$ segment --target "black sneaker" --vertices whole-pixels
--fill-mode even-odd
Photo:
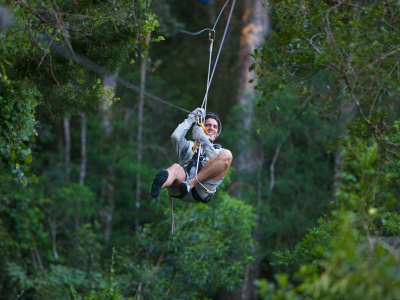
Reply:
[[[182,197],[183,197],[190,192],[191,188],[189,182],[187,181],[180,183],[179,187],[179,191]]]
[[[161,189],[162,185],[167,181],[169,174],[168,170],[164,169],[155,175],[152,186],[151,191],[151,196],[152,198],[156,198],[159,196]]]

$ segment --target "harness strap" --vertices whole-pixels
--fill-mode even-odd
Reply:
[[[199,202],[206,203],[210,202],[211,198],[213,194],[209,193],[207,197],[203,199],[198,193],[195,186],[191,190],[192,195],[195,200]],[[180,199],[184,198],[185,195],[179,194],[181,195],[169,195],[171,202],[171,198],[175,198]]]
[[[191,169],[194,165],[196,163],[197,165],[198,155],[199,157],[198,153],[200,152],[196,151],[192,158],[186,167],[184,167],[185,171],[189,174]],[[198,165],[198,172],[200,172],[203,167],[203,162],[205,158],[205,153],[201,155],[200,156],[200,157]]]
[[[191,190],[192,194],[194,199],[198,201],[204,203],[206,203],[210,202],[212,195],[213,194],[208,194],[208,195],[205,199],[201,198],[196,189],[196,187],[193,187]]]
[[[192,158],[188,164],[184,168],[189,175],[190,173],[190,171],[194,164],[197,163],[198,155],[198,151],[197,151],[193,154]],[[206,154],[204,153],[200,155],[200,157],[198,171],[199,173],[203,167],[203,162],[206,156]],[[214,149],[216,149],[217,150],[222,148],[221,145],[217,144],[213,144]]]

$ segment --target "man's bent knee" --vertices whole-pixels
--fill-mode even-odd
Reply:
[[[174,170],[181,169],[181,166],[179,164],[175,163],[170,167],[170,168]]]
[[[219,159],[223,160],[226,165],[226,167],[229,167],[233,159],[233,156],[230,150],[224,150],[223,152],[219,154]]]
[[[171,179],[173,180],[172,185],[176,185],[186,180],[186,173],[182,167],[182,166],[176,163],[174,164],[168,168],[169,174],[173,176],[172,177]]]

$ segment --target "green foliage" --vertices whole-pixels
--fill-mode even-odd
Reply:
[[[120,292],[116,287],[117,283],[115,279],[115,256],[116,252],[115,248],[113,248],[110,268],[110,272],[109,276],[110,276],[108,283],[103,284],[102,288],[99,290],[91,290],[85,298],[78,294],[74,287],[71,286],[71,293],[74,300],[82,300],[80,299],[89,300],[98,300],[105,299],[116,300],[120,300],[124,299]]]
[[[275,260],[274,264],[279,266],[281,270],[287,270],[290,266],[290,272],[305,264],[317,264],[319,260],[323,258],[331,242],[333,236],[339,228],[340,222],[328,222],[321,218],[318,221],[318,226],[308,230],[309,231],[302,239],[299,243],[297,243],[293,252],[286,250],[283,252],[274,252]]]
[[[342,228],[334,234],[330,244],[331,251],[325,253],[324,257],[319,260],[319,266],[323,269],[322,273],[315,265],[306,264],[300,268],[296,275],[301,284],[296,287],[288,283],[283,283],[277,278],[277,286],[265,281],[259,281],[261,295],[266,299],[302,299],[306,297],[314,299],[359,299],[396,299],[400,291],[400,283],[398,262],[400,253],[396,248],[378,237],[371,237],[366,241],[360,242],[359,234],[354,229],[351,215],[342,214],[343,222]]]
[[[260,282],[260,292],[267,299],[281,299],[286,296],[290,299],[300,299],[300,295],[320,299],[335,299],[339,296],[343,298],[392,299],[400,292],[400,278],[396,275],[400,270],[397,265],[400,258],[400,253],[396,243],[386,237],[391,237],[398,232],[398,215],[390,210],[399,210],[398,200],[395,206],[392,200],[398,197],[398,188],[394,185],[398,180],[398,173],[391,173],[390,168],[382,171],[376,144],[369,145],[360,139],[354,143],[348,144],[344,169],[339,175],[343,180],[337,193],[337,202],[330,215],[330,221],[320,221],[318,227],[310,231],[296,247],[294,252],[277,253],[276,259],[278,265],[291,265],[298,268],[294,276],[299,285],[282,285],[278,279],[276,285],[264,281]]]
[[[54,199],[43,197],[40,183],[32,183],[22,189],[17,183],[5,181],[3,175],[2,182],[8,196],[7,202],[0,214],[0,249],[3,259],[0,263],[0,268],[5,271],[0,274],[0,286],[4,295],[17,295],[23,291],[24,295],[33,299],[56,298],[63,299],[71,286],[82,291],[101,286],[103,282],[99,261],[102,248],[98,236],[98,224],[78,224],[87,216],[82,211],[80,203],[93,196],[87,187],[73,185],[69,188],[63,188]],[[73,199],[68,198],[71,191],[75,193]],[[57,205],[62,211],[56,210]]]
[[[82,270],[59,265],[51,265],[45,270],[37,271],[35,275],[28,275],[25,269],[14,263],[7,263],[5,269],[11,284],[15,285],[27,295],[33,295],[35,299],[53,298],[64,299],[71,286],[78,288],[85,289],[88,287],[103,284],[104,282],[100,273],[95,273],[89,274]]]
[[[4,166],[11,172],[20,183],[27,184],[28,181],[27,176],[32,159],[31,149],[29,147],[36,134],[35,125],[36,125],[35,114],[35,109],[40,95],[35,86],[26,82],[10,82],[5,75],[2,79],[0,72],[0,87],[0,160]]]
[[[54,201],[55,210],[59,211],[59,208],[62,207],[62,212],[63,216],[74,218],[81,218],[88,217],[94,214],[94,194],[88,187],[77,184],[71,184],[70,186],[66,186],[61,188],[55,192],[53,197]]]
[[[214,205],[190,205],[182,203],[178,208],[175,203],[174,211],[176,226],[176,233],[171,236],[169,214],[165,215],[166,220],[158,224],[144,226],[137,235],[130,250],[126,252],[122,270],[117,273],[126,273],[125,279],[127,286],[131,281],[131,273],[135,276],[137,284],[133,288],[138,289],[137,285],[141,285],[143,297],[151,299],[169,298],[194,299],[210,297],[221,288],[231,290],[241,282],[244,269],[248,263],[252,261],[251,255],[253,244],[251,236],[251,231],[255,224],[254,217],[251,207],[238,200],[232,198],[220,191],[218,197],[213,199]],[[168,214],[168,208],[165,209]]]
[[[255,170],[247,173],[247,170],[240,170],[240,176],[247,179],[242,188],[243,198],[257,208],[257,212],[259,216],[258,227],[260,258],[269,261],[273,258],[273,252],[289,248],[293,249],[295,245],[323,214],[328,211],[334,176],[333,154],[327,152],[327,145],[344,129],[331,117],[324,117],[315,112],[311,106],[297,97],[291,89],[283,92],[278,92],[268,101],[259,106],[255,112],[252,126],[258,129],[246,143],[253,149],[254,154],[249,158]],[[225,134],[228,139],[228,144],[233,146],[232,152],[236,153],[242,150],[238,145],[237,140],[246,138],[241,131],[228,131],[245,113],[236,106],[230,116]],[[273,270],[268,266],[269,272]],[[258,98],[255,102],[262,99]]]
[[[28,182],[27,174],[32,158],[32,149],[30,143],[34,142],[36,120],[35,119],[35,109],[38,103],[52,118],[68,117],[80,111],[94,111],[103,100],[106,93],[98,77],[106,73],[114,74],[123,62],[128,59],[128,54],[137,53],[140,45],[145,45],[144,38],[159,25],[156,16],[148,10],[146,1],[126,1],[117,2],[91,1],[20,1],[16,3],[5,1],[14,18],[13,27],[4,32],[0,32],[0,110],[0,157],[1,165],[8,168],[17,180],[24,184]]]
[[[395,2],[368,1],[360,3],[356,1],[323,2],[309,1],[277,1],[269,1],[274,31],[269,35],[269,42],[254,53],[256,61],[253,67],[260,78],[257,87],[264,95],[258,106],[265,110],[270,122],[275,112],[286,106],[284,101],[274,100],[284,90],[292,90],[297,96],[297,100],[304,105],[309,113],[332,117],[347,125],[347,134],[337,138],[329,147],[338,150],[335,161],[336,174],[331,212],[312,229],[292,251],[277,252],[274,264],[281,271],[289,274],[275,275],[275,283],[259,281],[261,295],[267,299],[298,299],[302,298],[331,299],[391,299],[396,298],[400,287],[399,279],[392,272],[398,272],[399,252],[393,241],[398,223],[399,142],[397,120],[398,104],[394,100],[399,94],[398,75],[394,72],[399,66],[398,54],[399,36],[397,31],[398,21],[392,18],[400,12],[400,5]]]
[[[400,217],[396,212],[392,212],[387,214],[386,218],[382,218],[382,226],[385,231],[385,235],[388,236],[392,237],[396,237],[400,235]]]
[[[154,298],[163,297],[166,293],[174,297],[211,297],[221,289],[232,289],[240,283],[245,266],[252,260],[251,256],[253,245],[251,232],[255,225],[253,211],[251,207],[238,200],[230,198],[225,192],[219,191],[211,205],[189,204],[175,200],[175,219],[178,232],[174,235],[170,234],[171,222],[167,202],[153,200],[153,208],[164,212],[161,222],[146,225],[139,229],[136,235],[124,241],[129,244],[112,263],[110,277],[106,281],[101,261],[105,243],[96,221],[88,223],[93,217],[93,192],[87,187],[74,184],[58,188],[52,187],[52,197],[36,197],[50,188],[43,182],[39,181],[21,190],[14,183],[9,186],[9,202],[2,212],[0,220],[1,252],[7,254],[1,268],[7,271],[0,276],[3,291],[8,295],[16,295],[23,291],[25,296],[35,299],[52,298],[64,299],[66,295],[71,295],[75,299],[118,299],[136,295],[140,282],[142,296]],[[52,239],[53,229],[57,229],[56,244]],[[124,234],[123,230],[116,228],[113,234]],[[197,294],[191,291],[195,282]]]
[[[396,57],[400,40],[397,30],[397,21],[392,17],[400,12],[399,3],[393,2],[369,1],[360,5],[357,1],[333,2],[300,1],[302,2],[277,0],[268,2],[272,9],[272,19],[275,29],[270,36],[270,41],[263,47],[256,50],[254,56],[257,61],[253,66],[261,80],[257,87],[267,99],[272,97],[276,91],[281,90],[289,85],[296,90],[298,97],[311,104],[317,112],[333,113],[339,110],[347,114],[356,108],[361,124],[356,127],[358,131],[357,136],[374,137],[383,150],[388,151],[398,149],[398,142],[386,139],[386,130],[394,126],[395,117],[386,118],[378,117],[398,109],[395,99],[399,96],[398,78],[394,71],[398,68],[399,61]],[[356,130],[351,130],[350,134],[355,134]],[[317,80],[322,84],[316,85]]]
[[[13,159],[1,156],[0,168],[2,199],[0,217],[0,270],[0,298],[55,299],[120,299],[135,296],[142,281],[140,293],[151,298],[168,294],[176,298],[197,296],[190,294],[195,282],[199,282],[198,297],[213,297],[220,291],[240,284],[244,268],[252,259],[250,255],[253,244],[250,233],[254,227],[254,217],[251,208],[221,192],[213,204],[198,206],[183,203],[175,212],[178,232],[175,237],[169,234],[170,222],[168,208],[156,200],[149,200],[148,186],[158,168],[174,161],[169,137],[174,128],[187,114],[146,100],[143,136],[143,163],[140,167],[136,161],[137,95],[119,86],[106,111],[98,109],[113,93],[100,84],[105,72],[119,75],[134,83],[140,82],[136,64],[129,65],[124,62],[139,61],[150,49],[148,64],[150,73],[145,89],[188,109],[196,107],[203,94],[205,77],[208,46],[208,37],[204,35],[204,51],[190,38],[182,40],[182,36],[163,41],[164,34],[171,36],[171,30],[165,27],[153,35],[159,19],[149,10],[149,1],[1,1],[14,15],[14,25],[0,35],[0,57],[1,95],[15,94],[14,100],[7,96],[0,99],[14,105],[9,117],[19,116],[14,125],[25,126],[29,139],[22,138],[19,147],[32,155],[32,162],[24,156]],[[87,113],[87,172],[84,185],[76,185],[81,161],[81,121],[75,114],[82,111]],[[25,189],[12,182],[5,167],[16,162],[27,175],[26,165],[35,174]],[[225,108],[233,99],[228,76],[216,77],[215,86],[224,101],[213,102],[213,107]],[[71,160],[65,160],[66,144],[63,125],[60,119],[64,117],[70,118],[71,142]],[[132,199],[138,172],[142,176],[141,207],[136,207]],[[120,252],[109,272],[106,266],[111,247],[123,248],[129,248]],[[194,15],[199,26],[204,20],[187,2],[187,12],[181,16],[190,21]],[[178,24],[176,12],[169,11],[168,5],[157,4],[173,16],[163,15],[163,21]],[[158,46],[147,48],[145,41],[150,34]],[[152,276],[158,257],[164,254],[165,258]],[[103,122],[107,117],[112,131],[107,134]],[[183,4],[176,1],[171,6],[179,9]],[[219,67],[224,68],[230,64],[221,60]],[[230,57],[236,57],[236,49],[231,51]],[[15,109],[19,105],[24,106],[21,112]],[[31,139],[37,130],[39,138]],[[168,48],[160,48],[163,43],[168,43]]]

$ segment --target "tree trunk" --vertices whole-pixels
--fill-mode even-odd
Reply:
[[[64,118],[64,123],[63,121],[64,128],[65,148],[65,155],[66,175],[66,182],[69,182],[70,180],[71,164],[70,166],[71,154],[71,142],[70,123],[70,119],[68,118]]]
[[[263,1],[257,0],[244,0],[243,27],[241,31],[240,42],[240,48],[238,60],[238,73],[240,74],[237,103],[242,106],[243,114],[239,125],[242,132],[244,132],[244,136],[250,136],[251,124],[253,117],[253,105],[252,101],[255,96],[254,86],[256,82],[250,83],[250,79],[254,79],[257,75],[252,71],[248,71],[253,61],[251,55],[257,46],[260,46],[264,43],[266,34],[269,29],[269,21],[267,9],[262,6]],[[243,139],[243,143],[240,148],[241,149],[235,163],[236,169],[240,172],[251,171],[255,171],[257,167],[257,163],[251,158],[253,154],[248,147],[247,141]]]
[[[80,185],[84,185],[85,181],[86,171],[87,162],[86,149],[86,145],[87,141],[86,137],[87,129],[86,116],[85,112],[80,114],[81,120],[81,164],[79,182]]]
[[[57,227],[58,229],[56,218],[52,219],[49,217],[48,219],[51,230],[52,240],[52,247],[53,253],[55,260],[57,260],[59,259],[59,255],[57,249]]]
[[[242,19],[243,23],[240,39],[240,48],[238,62],[238,73],[240,73],[237,103],[241,106],[242,113],[238,125],[237,129],[243,132],[243,138],[239,141],[237,158],[235,161],[235,167],[238,171],[239,176],[239,181],[245,181],[245,177],[250,173],[254,173],[261,168],[264,160],[263,154],[257,154],[249,145],[249,141],[246,137],[252,137],[252,132],[251,123],[254,115],[253,108],[253,99],[256,97],[254,89],[255,82],[249,83],[250,79],[254,79],[257,75],[252,71],[248,71],[253,61],[251,55],[256,47],[262,45],[265,41],[265,37],[269,28],[268,10],[262,6],[263,1],[257,0],[244,0],[244,10]],[[259,276],[259,267],[256,256],[256,261],[246,267],[243,284],[241,290],[235,293],[236,298],[250,300],[257,299],[257,292],[253,282]],[[261,206],[261,188],[259,179],[257,207]],[[257,230],[254,237],[257,246]],[[254,256],[258,250],[254,249]],[[257,209],[258,219],[260,213]],[[236,192],[240,195],[241,190]],[[255,157],[259,157],[258,161]]]
[[[113,217],[114,209],[114,188],[113,184],[114,174],[114,168],[113,168],[115,159],[112,160],[114,161],[110,163],[107,172],[106,179],[102,186],[102,198],[104,197],[106,200],[106,207],[101,209],[100,214],[104,227],[104,238],[107,242],[110,239],[112,226]],[[115,91],[117,86],[116,78],[112,76],[108,77],[108,76],[103,78],[103,87],[112,90],[112,94],[111,98],[104,100],[101,106],[102,121],[102,125],[104,129],[104,133],[106,137],[109,137],[113,131],[113,127],[111,121],[111,117],[110,110],[108,110],[109,103],[112,102],[115,95]],[[116,157],[118,151],[116,146],[113,157]]]
[[[113,129],[113,127],[110,120],[111,118],[109,111],[107,110],[110,102],[112,102],[113,99],[115,95],[115,91],[117,86],[116,79],[114,76],[107,76],[103,78],[103,87],[107,89],[111,89],[113,91],[112,94],[113,96],[109,99],[104,99],[101,106],[102,118],[102,123],[104,130],[105,134],[108,136],[112,133]]]
[[[346,99],[343,97],[340,104],[341,109],[338,118],[338,122],[344,129],[353,118],[355,114],[356,109],[356,105],[351,102],[345,103]],[[333,191],[335,195],[339,190],[340,186],[342,182],[341,178],[338,176],[343,170],[344,157],[342,153],[343,147],[339,146],[337,150],[335,151],[334,156],[334,184]],[[343,88],[341,92],[344,96],[346,89],[347,88]]]
[[[135,204],[137,211],[137,216],[135,220],[135,224],[136,230],[139,226],[139,216],[141,193],[141,175],[142,153],[142,142],[143,120],[144,105],[145,95],[145,90],[147,75],[147,56],[141,58],[140,66],[141,82],[139,99],[138,118],[138,122],[137,145],[137,163],[136,186],[136,200]],[[145,42],[147,46],[147,51],[149,51],[150,34],[146,39]]]

